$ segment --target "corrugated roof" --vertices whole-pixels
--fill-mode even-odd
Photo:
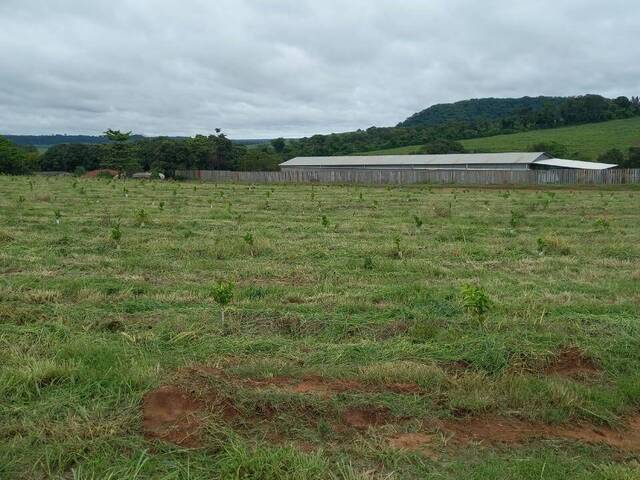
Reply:
[[[616,164],[608,164],[602,163],[571,160],[563,159],[554,158],[550,159],[540,159],[534,163],[538,165],[543,165],[555,167],[568,168],[580,169],[597,170],[603,170],[616,167]]]
[[[512,153],[493,153],[422,155],[386,155],[364,156],[334,156],[296,157],[279,165],[287,167],[300,166],[318,166],[322,167],[341,166],[364,166],[399,165],[438,165],[493,164],[530,164],[542,158],[549,158],[544,152],[514,152]]]

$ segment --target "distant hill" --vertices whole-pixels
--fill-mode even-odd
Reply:
[[[567,99],[563,97],[550,97],[540,96],[538,97],[506,98],[490,98],[472,99],[451,103],[434,105],[411,116],[399,124],[398,127],[434,126],[458,121],[473,122],[480,120],[495,120],[507,117],[525,111],[539,111],[547,104],[551,106],[558,106]]]
[[[461,142],[468,151],[493,152],[527,151],[533,144],[555,142],[566,146],[571,158],[581,160],[595,160],[601,154],[613,148],[617,148],[625,152],[632,146],[640,146],[640,117],[550,129],[534,130],[512,134],[462,140]],[[368,154],[391,155],[420,153],[423,145],[412,145],[403,147],[365,152]]]

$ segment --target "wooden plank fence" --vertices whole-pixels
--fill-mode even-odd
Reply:
[[[177,170],[175,177],[213,182],[232,182],[262,184],[276,183],[361,184],[381,185],[392,184],[448,184],[471,185],[609,185],[640,184],[640,169],[613,169],[600,171],[564,169],[511,171],[479,170],[445,170],[371,169],[287,169],[281,171],[271,172],[252,171],[248,172],[213,170]]]

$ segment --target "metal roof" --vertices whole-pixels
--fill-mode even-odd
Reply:
[[[608,164],[602,163],[571,160],[563,159],[554,158],[550,159],[542,159],[535,162],[536,165],[543,165],[555,167],[568,168],[580,169],[597,170],[603,170],[616,167],[616,164]]]
[[[486,153],[464,154],[416,155],[385,155],[363,156],[331,156],[297,157],[280,164],[285,167],[304,166],[319,166],[323,167],[332,166],[361,166],[396,165],[450,165],[495,164],[529,164],[544,159],[550,158],[547,154],[540,152],[514,152],[512,153]]]

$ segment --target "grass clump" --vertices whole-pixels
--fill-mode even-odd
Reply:
[[[538,237],[536,241],[537,245],[537,250],[540,255],[544,255],[555,254],[565,256],[571,254],[571,249],[562,238],[555,235],[545,235],[547,236]]]

